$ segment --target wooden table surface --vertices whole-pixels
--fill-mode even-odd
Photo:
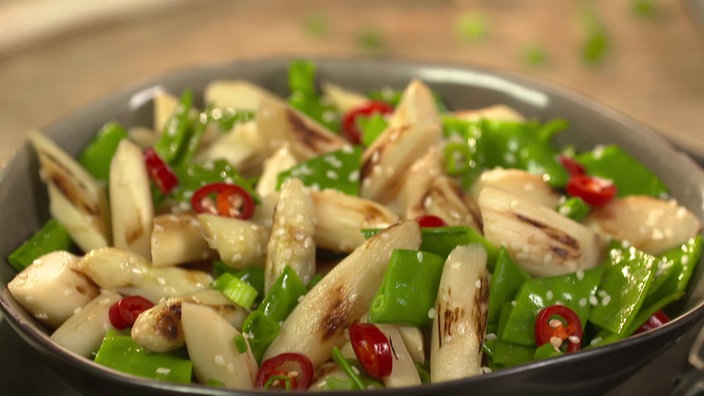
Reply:
[[[89,0],[0,0],[0,26],[6,40],[0,43],[0,86],[5,94],[0,96],[0,164],[4,163],[32,128],[39,128],[115,90],[176,69],[213,62],[280,55],[311,56],[370,56],[486,66],[528,74],[578,91],[618,109],[698,153],[704,154],[704,26],[698,23],[685,0],[639,1],[659,6],[652,15],[632,11],[636,0],[584,1],[547,0],[535,1],[519,0],[467,1],[431,0],[351,1],[245,0],[231,1],[209,0],[188,1],[138,0],[125,1],[134,9],[106,8],[105,12],[85,8]],[[584,22],[585,13],[596,17],[608,36],[609,49],[598,66],[586,66],[580,50],[590,30]],[[527,48],[537,48],[548,60],[542,63],[526,61]],[[74,12],[77,21],[52,28],[52,22],[61,16],[67,20]],[[471,33],[458,33],[463,28]]]

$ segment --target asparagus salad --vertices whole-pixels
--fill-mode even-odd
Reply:
[[[501,104],[486,108],[450,110],[422,81],[413,80],[401,92],[387,88],[363,94],[318,79],[314,63],[300,60],[289,64],[290,95],[284,98],[243,80],[211,81],[202,94],[204,105],[198,108],[189,89],[179,98],[163,92],[154,97],[153,125],[136,127],[107,123],[76,160],[40,132],[30,135],[48,191],[51,219],[7,259],[19,274],[7,285],[15,300],[51,330],[51,339],[68,350],[116,370],[157,380],[241,389],[260,388],[335,390],[405,387],[459,379],[613,342],[667,323],[667,306],[683,296],[701,252],[700,220],[670,197],[662,180],[615,144],[584,151],[555,147],[552,137],[570,127],[564,119],[538,123]]]

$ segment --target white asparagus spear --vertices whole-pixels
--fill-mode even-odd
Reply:
[[[286,144],[277,150],[264,161],[263,169],[256,187],[256,191],[262,198],[277,191],[278,174],[287,170],[297,164],[297,161]]]
[[[151,234],[154,212],[149,178],[141,149],[127,139],[123,139],[120,143],[110,165],[109,195],[110,194],[113,241],[115,247],[139,254],[146,258],[151,260]]]
[[[265,289],[267,293],[276,279],[283,271],[286,266],[290,266],[306,285],[314,275],[316,270],[315,261],[316,246],[313,239],[316,219],[314,205],[309,193],[300,180],[295,178],[290,178],[283,183],[273,217],[273,223],[267,246],[267,252],[265,266]]]
[[[424,214],[434,215],[439,217],[445,221],[448,225],[453,226],[461,225],[470,227],[476,230],[481,229],[475,219],[475,215],[466,201],[466,196],[460,185],[448,176],[441,175],[434,179],[429,187],[423,200],[423,204]],[[477,212],[476,217],[481,217]]]
[[[404,92],[403,98],[390,119],[388,128],[363,153],[360,175],[362,180],[360,196],[383,202],[391,201],[399,192],[403,182],[403,175],[416,159],[420,157],[433,145],[438,142],[441,134],[440,120],[432,93],[429,88],[419,81],[413,80]]]
[[[66,228],[74,242],[84,251],[109,245],[111,240],[110,212],[104,186],[93,178],[81,165],[51,140],[39,132],[31,132],[29,138],[38,155],[41,168],[41,175],[48,188],[50,204],[49,210],[53,218]]]
[[[631,196],[615,199],[603,206],[594,209],[585,222],[593,228],[602,233],[623,241],[627,241],[633,246],[651,254],[657,255],[680,245],[700,232],[702,228],[699,219],[690,211],[673,200],[663,200],[646,196]]]
[[[315,121],[290,107],[281,101],[275,101],[268,99],[263,99],[256,115],[257,128],[269,148],[270,153],[287,143],[290,145],[291,151],[298,160],[306,160],[324,153],[339,149],[348,144],[346,140],[338,135],[333,133]]]
[[[207,104],[212,104],[220,108],[231,108],[237,110],[256,111],[264,98],[271,100],[282,102],[282,100],[275,94],[257,85],[245,80],[216,80],[209,83],[204,90],[204,99]]]
[[[482,344],[486,326],[489,288],[488,273],[486,267],[487,253],[483,246],[476,244],[455,247],[449,255],[444,266],[437,297],[432,330],[430,354],[430,373],[432,383],[455,380],[481,374]]]
[[[425,345],[423,332],[418,327],[408,326],[398,326],[397,328],[403,340],[405,345],[414,361],[421,363],[425,363]]]
[[[392,356],[393,360],[392,371],[390,375],[382,378],[386,388],[400,388],[421,385],[421,381],[412,356],[405,344],[404,340],[399,331],[397,326],[391,325],[377,324],[376,326],[380,329],[389,340],[392,350]]]
[[[140,295],[155,303],[164,298],[173,297],[208,288],[213,278],[203,271],[173,267],[153,267],[140,255],[115,248],[103,248],[91,251],[78,261],[77,267],[103,289],[112,289],[128,295]]]
[[[315,216],[317,220],[314,238],[316,246],[338,252],[350,252],[364,243],[365,239],[360,230],[367,228],[384,228],[398,221],[398,216],[382,205],[370,200],[352,196],[333,190],[326,189],[321,191],[310,190],[310,194],[314,204]]]
[[[331,347],[343,345],[345,339],[345,330],[369,310],[371,301],[383,278],[391,254],[394,249],[417,249],[420,245],[420,230],[416,221],[406,221],[390,227],[371,238],[349,255],[335,267],[315,286],[302,299],[283,324],[279,335],[272,343],[264,354],[265,359],[286,352],[299,352],[309,357],[316,367],[331,358]]]
[[[249,221],[209,214],[199,214],[198,219],[202,227],[203,236],[210,247],[218,252],[221,260],[230,267],[240,269],[250,266],[262,266],[264,262],[264,255],[269,234],[266,228]]]
[[[155,217],[153,223],[153,229],[151,233],[151,247],[152,265],[157,266],[169,266],[196,262],[213,258],[217,256],[209,246],[203,235],[203,228],[197,217],[191,213],[182,213],[178,214],[163,214]]]
[[[119,293],[106,290],[82,307],[52,333],[50,338],[59,345],[83,357],[90,357],[91,353],[95,352],[100,345],[108,330],[112,328],[109,316],[109,310],[112,304],[120,300],[122,297]]]
[[[496,187],[485,186],[480,193],[478,202],[483,220],[483,228],[486,239],[497,246],[504,246],[518,264],[535,276],[544,276],[559,275],[588,269],[598,265],[601,259],[602,242],[596,233],[585,226],[562,215],[553,209],[540,205]]]
[[[505,105],[499,104],[501,105],[494,105],[478,109],[470,110],[461,110],[453,112],[453,116],[466,121],[476,121],[483,118],[487,119],[509,121],[522,121],[526,118],[514,109]]]
[[[181,320],[184,336],[190,359],[193,363],[194,374],[202,384],[212,380],[221,382],[225,387],[240,390],[252,389],[258,369],[257,363],[246,341],[242,338],[246,345],[247,349],[241,353],[238,349],[237,342],[233,341],[241,333],[213,310],[207,306],[184,302],[181,306]]]
[[[542,175],[517,169],[510,169],[497,168],[484,171],[476,182],[471,187],[470,192],[473,198],[477,201],[480,191],[486,186],[491,186],[503,189],[513,194],[521,196],[523,198],[547,207],[553,209],[559,204],[560,197],[546,181],[544,181]]]
[[[322,85],[322,91],[325,99],[327,99],[339,112],[343,114],[368,102],[370,100],[363,95],[329,82],[324,82]]]
[[[407,171],[403,178],[401,191],[397,199],[399,208],[399,212],[404,214],[405,218],[410,219],[417,218],[425,213],[424,201],[428,191],[433,181],[439,176],[443,174],[440,158],[440,152],[438,146],[434,146],[429,148],[425,154],[413,163]]]
[[[52,328],[57,328],[73,315],[74,311],[88,303],[99,294],[99,290],[90,279],[78,270],[77,266],[78,258],[74,255],[65,251],[57,251],[43,255],[16,276],[7,285],[8,289],[17,302],[35,317]]]
[[[153,99],[153,126],[156,136],[161,135],[166,125],[167,121],[177,109],[180,103],[180,99],[162,89],[160,89],[155,92]]]
[[[262,163],[269,154],[270,151],[267,144],[263,139],[254,120],[242,123],[236,124],[231,132],[223,134],[218,134],[208,146],[200,151],[197,155],[197,160],[202,161],[224,159],[240,172],[250,174],[255,174],[259,173]]]
[[[181,296],[169,298],[160,302],[153,307],[139,315],[131,329],[131,337],[138,344],[154,352],[165,352],[176,349],[185,345],[185,340],[181,320],[182,303],[192,303],[209,307],[222,317],[231,325],[237,328],[241,327],[248,313],[245,309],[237,305],[218,291],[213,289],[206,289]]]

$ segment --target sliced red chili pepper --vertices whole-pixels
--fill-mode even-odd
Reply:
[[[393,107],[385,102],[381,101],[368,101],[362,105],[347,112],[344,116],[342,122],[342,131],[349,141],[355,144],[359,144],[361,141],[361,136],[362,134],[357,124],[357,118],[360,116],[369,116],[375,114],[387,114],[393,112]]]
[[[578,162],[573,158],[566,155],[560,155],[559,160],[560,162],[570,175],[581,174],[586,174],[586,171],[583,165]]]
[[[437,216],[431,215],[424,215],[415,219],[421,227],[444,227],[448,224],[441,218]]]
[[[109,309],[109,318],[112,326],[118,329],[124,329],[132,326],[139,315],[143,312],[155,306],[152,302],[141,296],[134,295],[136,296],[128,296],[121,299],[114,303]]]
[[[195,191],[191,199],[191,204],[194,211],[198,213],[208,213],[245,220],[250,218],[253,214],[255,209],[255,202],[249,193],[241,187],[235,184],[219,182],[205,185]]]
[[[312,363],[308,357],[302,354],[296,353],[283,353],[272,358],[265,360],[261,365],[256,377],[255,383],[258,388],[275,389],[287,389],[307,390],[312,381],[314,373],[314,368]]]
[[[349,329],[349,333],[350,339],[355,355],[360,362],[367,373],[373,377],[378,378],[384,377],[391,374],[393,366],[393,360],[391,347],[388,339],[378,327],[372,324],[355,323]]]
[[[590,176],[582,174],[572,174],[569,179],[566,189],[568,194],[582,199],[587,203],[594,206],[600,206],[604,205],[614,198],[617,192],[615,184],[608,180],[597,177]]]
[[[671,320],[662,310],[658,310],[644,323],[633,333],[637,334],[654,329],[663,325],[667,323]]]
[[[536,345],[540,346],[546,343],[550,343],[556,348],[558,348],[567,342],[566,352],[577,352],[581,347],[583,332],[581,321],[578,316],[573,310],[566,306],[557,304],[544,308],[538,313],[535,323],[535,331]]]
[[[160,157],[153,148],[148,147],[144,150],[143,154],[147,170],[150,177],[154,182],[159,190],[164,194],[167,194],[173,190],[179,183],[177,177],[171,169]]]

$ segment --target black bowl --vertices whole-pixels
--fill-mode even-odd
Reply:
[[[650,130],[617,112],[577,94],[537,81],[507,73],[467,67],[456,67],[383,60],[317,59],[321,79],[362,91],[388,86],[402,88],[413,78],[420,78],[437,91],[451,109],[480,107],[495,104],[508,104],[527,116],[543,120],[559,117],[569,120],[570,131],[559,136],[558,144],[571,143],[579,149],[589,149],[598,144],[618,144],[656,173],[668,186],[673,197],[704,220],[704,174],[695,163]],[[374,393],[413,395],[426,394],[539,395],[562,394],[601,394],[622,382],[639,368],[671,346],[704,316],[703,266],[699,265],[690,284],[689,293],[676,305],[680,315],[661,328],[612,344],[459,381],[400,390],[379,391]],[[151,125],[151,93],[159,86],[177,95],[187,86],[198,94],[210,80],[226,78],[246,79],[283,95],[287,92],[287,69],[290,58],[240,61],[196,68],[163,76],[100,101],[45,129],[47,134],[70,153],[77,154],[99,128],[110,119],[129,125]],[[220,395],[247,394],[195,385],[183,386],[147,380],[119,373],[73,354],[51,342],[45,329],[16,303],[5,288],[0,295],[0,308],[19,335],[40,352],[59,373],[78,389],[86,393],[123,395],[162,394],[205,394]],[[37,159],[29,145],[25,144],[0,176],[0,255],[4,258],[44,223],[48,216],[46,190],[39,179]],[[6,263],[0,263],[0,274],[3,287],[15,274]]]

